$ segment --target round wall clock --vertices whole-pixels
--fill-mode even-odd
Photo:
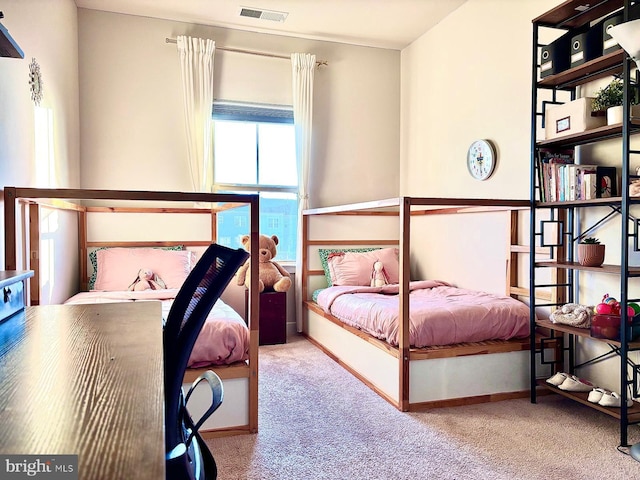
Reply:
[[[32,61],[29,66],[29,81],[31,92],[31,97],[35,104],[39,106],[42,99],[43,91],[42,92],[43,84],[39,66],[34,57]]]
[[[472,177],[479,180],[486,180],[493,174],[497,160],[496,150],[493,144],[488,140],[481,139],[473,142],[468,150],[467,157],[467,168]]]

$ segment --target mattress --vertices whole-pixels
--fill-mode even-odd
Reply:
[[[409,298],[410,334],[410,345],[417,348],[432,346],[491,340],[503,340],[528,337],[530,314],[527,305],[511,297],[455,287],[444,282],[426,280],[411,282]],[[394,346],[398,346],[399,285],[376,287],[332,286],[321,291],[317,297],[317,303],[326,312],[348,325],[361,330]]]
[[[249,345],[249,331],[243,318],[232,308],[220,299],[218,299],[210,312],[194,345],[188,364],[192,369],[209,365],[224,365],[248,359]],[[173,301],[179,289],[163,289],[161,290],[127,291],[92,291],[78,293],[65,302],[69,304],[108,303],[139,301],[162,301],[162,319],[166,320]]]

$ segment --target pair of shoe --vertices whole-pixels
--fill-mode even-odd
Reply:
[[[589,394],[587,399],[589,402],[596,403],[602,406],[609,407],[621,407],[622,401],[620,395],[616,392],[610,392],[602,388],[594,388]],[[632,407],[634,403],[633,399],[629,398],[627,400],[627,406]]]
[[[554,375],[546,380],[546,382],[557,387],[558,386],[562,384],[569,376],[569,374],[563,372],[559,372]]]
[[[589,382],[574,375],[571,375],[563,372],[559,372],[546,380],[546,382],[557,387],[558,388],[565,391],[580,392],[587,392],[595,389],[595,386]]]

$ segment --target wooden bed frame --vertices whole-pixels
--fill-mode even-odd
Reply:
[[[387,200],[307,210],[303,214],[303,255],[302,264],[303,334],[314,344],[401,411],[411,411],[429,408],[486,402],[529,396],[529,338],[504,341],[499,340],[422,348],[411,348],[409,344],[409,316],[410,246],[411,220],[432,215],[478,214],[490,212],[503,212],[507,216],[509,238],[506,242],[506,294],[516,298],[528,298],[530,290],[518,286],[518,266],[529,262],[517,261],[520,255],[529,253],[528,246],[518,244],[518,212],[529,211],[529,201],[400,197]],[[399,346],[395,347],[343,323],[331,315],[324,312],[310,297],[314,289],[326,287],[323,269],[313,269],[311,264],[319,259],[318,248],[349,248],[370,246],[386,247],[398,246],[400,258],[400,300],[399,317],[402,323],[399,333]],[[340,221],[335,218],[340,215],[355,216],[366,216],[367,222],[389,216],[398,218],[397,238],[370,238],[346,239],[326,238],[328,228],[314,228],[313,222]],[[536,292],[549,300],[546,293]]]
[[[41,209],[77,212],[79,256],[79,276],[81,288],[86,291],[89,279],[88,266],[88,254],[91,249],[101,247],[138,247],[183,245],[187,248],[204,248],[217,239],[217,212],[249,205],[251,249],[257,252],[259,236],[258,195],[249,195],[109,190],[48,189],[4,187],[5,265],[6,270],[26,269],[35,271],[29,287],[29,305],[40,305],[40,285],[42,269],[40,263],[41,234],[40,229]],[[252,283],[247,319],[250,332],[249,360],[226,366],[211,366],[200,369],[188,369],[184,378],[184,384],[190,384],[205,370],[214,370],[225,383],[225,400],[219,410],[200,429],[202,436],[206,438],[244,433],[255,433],[258,429],[258,374],[259,308],[257,262],[252,262],[250,267]],[[89,218],[93,213],[210,215],[211,235],[205,240],[168,241],[89,241],[87,227]],[[191,398],[190,406],[196,416],[206,408],[209,394],[203,391],[199,396],[197,390]],[[183,207],[184,201],[196,206]],[[137,206],[143,201],[145,206]]]

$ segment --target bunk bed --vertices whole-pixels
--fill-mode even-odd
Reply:
[[[403,411],[500,400],[528,396],[529,308],[521,301],[529,295],[528,289],[517,286],[527,281],[519,270],[519,255],[528,254],[528,247],[519,244],[521,217],[520,212],[528,211],[529,201],[400,197],[386,200],[307,210],[303,212],[302,332],[308,339],[397,408]],[[501,215],[506,231],[506,253],[502,249],[499,258],[506,260],[506,285],[504,296],[464,290],[435,279],[411,281],[412,264],[410,259],[412,230],[419,231],[416,224],[438,215]],[[431,292],[433,288],[454,291],[455,303],[469,303],[460,294],[483,296],[485,304],[507,305],[511,313],[518,312],[510,334],[494,333],[461,341],[457,335],[447,335],[457,328],[449,322],[462,315],[453,310],[449,299],[447,326],[444,336],[433,335],[427,340],[417,341],[418,328],[413,318],[415,292]],[[390,286],[373,286],[360,283],[335,286],[332,282],[339,274],[334,267],[326,268],[333,255],[369,256],[368,263],[381,256],[386,258],[385,264],[390,265],[388,251],[397,252],[398,264],[395,272],[390,272]],[[382,320],[375,318],[368,326],[358,323],[365,312],[384,310],[376,296],[383,299],[386,311],[395,308],[395,323],[382,327]],[[340,296],[362,295],[356,313],[335,313],[332,305]],[[354,261],[343,272],[354,274]]]
[[[56,255],[51,250],[63,250],[61,255],[77,268],[75,274],[81,289],[66,295],[65,303],[121,302],[157,300],[163,303],[163,315],[168,314],[172,300],[201,252],[217,238],[217,213],[242,206],[249,206],[251,245],[257,249],[258,235],[258,196],[248,195],[109,190],[45,189],[4,187],[5,268],[9,270],[24,269],[33,271],[28,292],[29,305],[41,304],[41,283],[53,283],[53,272],[44,256]],[[197,341],[183,382],[190,385],[204,370],[213,369],[225,383],[225,403],[199,430],[204,438],[241,433],[256,433],[258,424],[258,306],[257,285],[252,285],[247,318],[243,319],[223,298],[216,304]],[[143,267],[159,269],[166,288],[157,290],[129,291],[128,287],[134,279],[130,272]],[[197,415],[208,406],[208,392],[196,390],[190,400],[190,409]],[[52,212],[64,214],[67,221],[57,219],[53,230],[46,219]],[[126,231],[134,227],[153,225],[153,220],[160,220],[162,225],[144,229],[146,233]],[[257,279],[257,264],[251,263],[252,279]],[[174,238],[167,240],[147,238],[155,234]]]

